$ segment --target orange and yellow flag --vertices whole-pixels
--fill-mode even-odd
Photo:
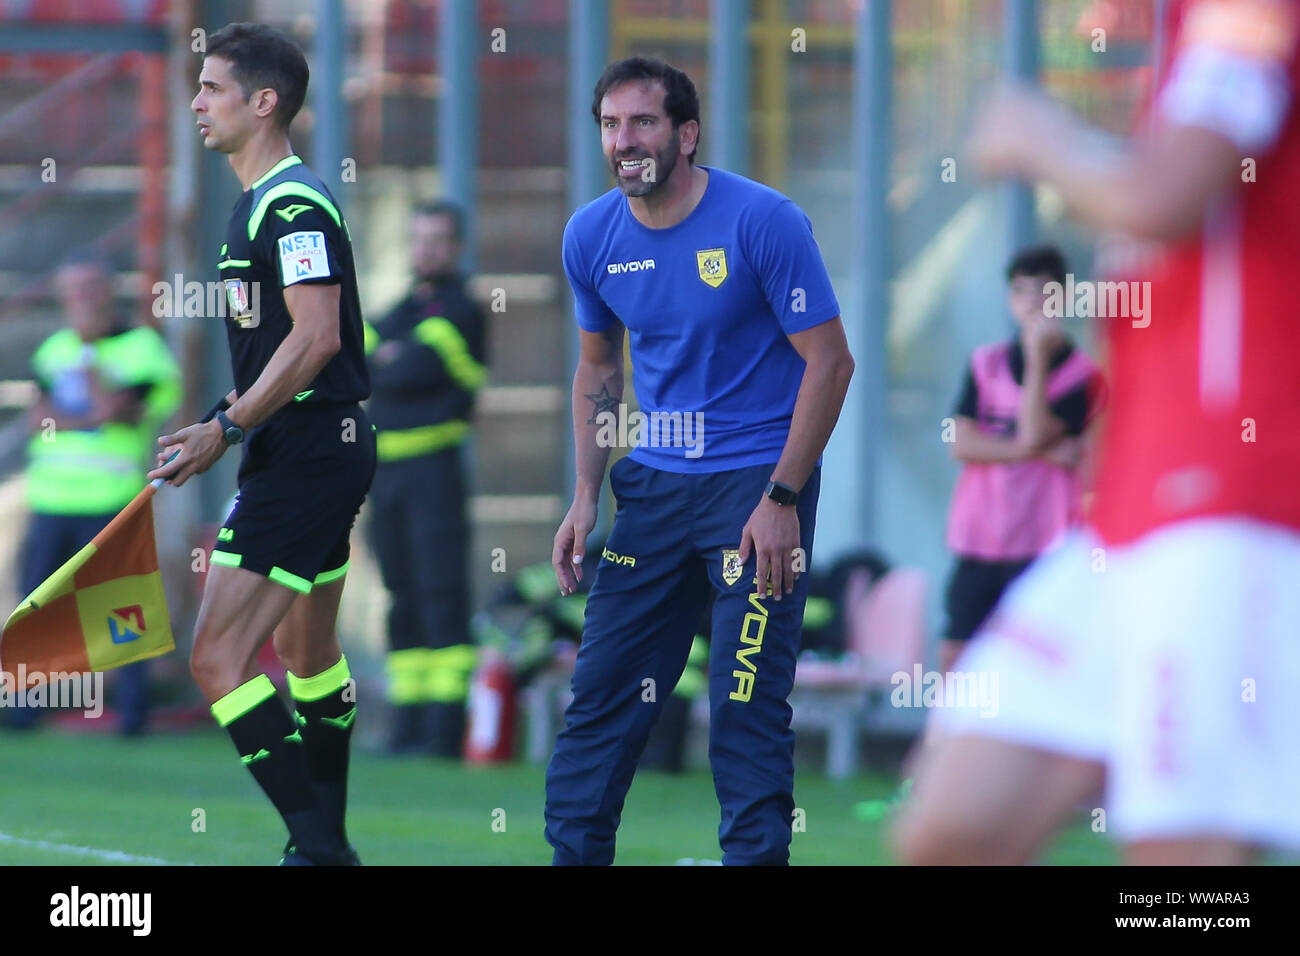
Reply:
[[[101,671],[165,654],[175,647],[157,556],[151,499],[158,487],[151,483],[87,545],[27,597],[8,619],[0,636],[0,670],[17,676],[24,669],[30,683],[42,682],[42,674]]]

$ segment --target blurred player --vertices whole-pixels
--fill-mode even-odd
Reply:
[[[622,806],[651,727],[681,676],[710,590],[715,596],[709,675],[711,764],[722,814],[719,836],[725,864],[787,864],[794,806],[790,695],[800,638],[820,474],[819,458],[840,411],[852,369],[836,300],[806,215],[784,196],[745,178],[694,162],[700,129],[698,99],[690,77],[660,61],[632,57],[609,65],[596,86],[592,111],[616,188],[575,212],[564,233],[563,261],[576,301],[582,351],[572,387],[577,490],[556,536],[552,559],[562,593],[574,591],[590,532],[623,394],[623,337],[629,331],[637,397],[651,422],[678,422],[675,432],[650,428],[608,476],[619,507],[589,596],[569,708],[547,772],[546,834],[557,864],[611,864]]]
[[[348,563],[350,530],[375,473],[374,433],[359,404],[370,392],[363,351],[363,328],[348,229],[324,183],[292,153],[287,131],[306,94],[309,68],[301,50],[282,34],[263,25],[231,24],[211,36],[193,105],[206,147],[225,154],[245,190],[233,213],[217,267],[226,286],[230,310],[226,320],[236,386],[214,418],[161,438],[160,462],[177,449],[180,457],[150,473],[179,485],[212,466],[231,444],[244,443],[237,503],[218,535],[197,620],[191,666],[218,722],[229,732],[244,763],[280,812],[291,835],[283,863],[290,865],[356,864],[344,830],[349,740],[356,713],[354,687],[334,629]],[[273,633],[297,709],[295,721],[255,663],[256,654]]]
[[[1030,861],[1069,810],[1105,787],[1106,824],[1135,864],[1230,864],[1248,861],[1260,845],[1300,845],[1300,694],[1300,497],[1295,490],[1300,461],[1300,360],[1290,279],[1300,241],[1300,124],[1294,100],[1300,79],[1296,49],[1300,6],[1295,0],[1203,0],[1169,4],[1170,62],[1158,64],[1156,93],[1130,150],[1118,154],[1044,96],[1008,90],[978,122],[973,151],[985,170],[1051,183],[1084,222],[1137,239],[1114,279],[1150,280],[1147,316],[1108,318],[1111,388],[1089,528],[1018,580],[958,667],[1000,674],[998,716],[983,720],[968,709],[939,712],[948,733],[918,774],[915,799],[896,835],[901,856],[912,863]]]

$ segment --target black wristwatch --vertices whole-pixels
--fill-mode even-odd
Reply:
[[[225,441],[230,445],[238,444],[244,441],[245,435],[244,430],[229,419],[224,410],[221,410],[216,413],[215,418],[222,428]]]
[[[775,481],[769,481],[764,494],[780,506],[793,506],[798,502],[799,494],[795,489]]]

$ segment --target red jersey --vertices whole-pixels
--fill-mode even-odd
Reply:
[[[1177,0],[1169,5],[1164,62],[1157,65],[1157,88],[1144,125],[1200,125],[1225,135],[1242,150],[1243,174],[1209,210],[1199,230],[1179,241],[1148,249],[1140,264],[1133,260],[1115,277],[1149,282],[1144,318],[1107,318],[1111,399],[1100,447],[1093,506],[1087,518],[1105,541],[1124,544],[1162,525],[1202,515],[1242,515],[1300,530],[1300,318],[1293,276],[1300,275],[1300,62],[1297,56],[1300,0]]]

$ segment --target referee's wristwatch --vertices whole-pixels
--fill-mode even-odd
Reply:
[[[243,429],[232,421],[226,414],[224,410],[219,410],[215,416],[215,418],[223,430],[223,435],[224,439],[228,445],[234,445],[243,442],[245,437],[245,433]]]
[[[778,505],[785,506],[791,506],[797,504],[799,497],[799,492],[787,485],[774,481],[769,481],[764,494]]]

